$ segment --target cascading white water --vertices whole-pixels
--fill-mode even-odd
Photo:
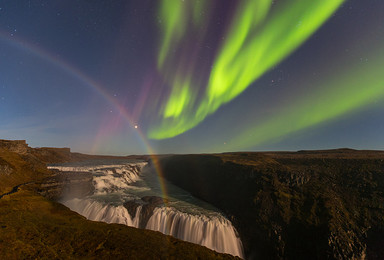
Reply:
[[[145,162],[139,162],[120,165],[70,166],[52,166],[49,168],[64,171],[84,172],[87,171],[93,173],[93,184],[95,188],[94,195],[83,198],[78,198],[61,201],[64,205],[93,221],[101,221],[109,223],[116,223],[123,224],[134,227],[139,227],[141,218],[142,206],[137,207],[134,218],[132,218],[127,209],[123,205],[124,201],[137,200],[144,196],[162,196],[158,192],[158,188],[151,185],[158,182],[157,177],[149,175],[143,176],[145,181],[139,176],[142,169],[146,164]],[[242,244],[235,230],[230,221],[217,212],[206,208],[201,208],[202,203],[195,199],[184,203],[184,198],[191,200],[191,196],[182,190],[167,183],[170,195],[174,194],[175,198],[170,198],[169,207],[158,207],[154,209],[153,214],[147,222],[146,228],[164,233],[186,241],[202,245],[219,252],[232,254],[243,258],[243,253]]]
[[[123,167],[127,170],[131,170],[135,171],[139,173],[143,167],[148,164],[145,162],[134,162],[136,163],[120,164],[100,164],[94,165],[76,166],[72,166],[52,165],[46,167],[49,169],[55,169],[60,171],[71,172],[92,172],[97,171],[103,169],[118,169]]]
[[[135,182],[140,179],[139,174],[144,166],[148,163],[144,162],[138,162],[122,165],[107,165],[85,166],[48,166],[49,169],[55,169],[60,171],[71,172],[90,172],[94,174],[93,179],[93,184],[95,189],[95,193],[108,193],[128,188],[130,184]]]
[[[103,205],[102,203],[89,199],[79,199],[75,198],[75,199],[64,201],[63,204],[72,210],[80,214],[90,220],[96,221],[100,221],[108,223],[114,223],[123,224],[134,227],[138,228],[139,226],[140,213],[142,208],[143,207],[139,206],[136,211],[135,217],[132,219],[126,208],[123,206]]]
[[[159,231],[165,234],[170,235],[183,240],[202,245],[219,252],[223,252],[231,254],[235,256],[243,257],[242,246],[241,242],[236,233],[235,229],[229,221],[223,217],[208,217],[204,215],[193,215],[181,212],[173,208],[165,207],[160,208],[155,208],[153,214],[147,224],[146,229],[150,229],[155,231]]]
[[[128,188],[130,184],[135,182],[139,180],[139,176],[140,168],[135,168],[127,166],[119,166],[121,167],[110,169],[112,168],[106,168],[96,169],[95,172],[98,175],[94,175],[93,179],[93,183],[95,188],[95,192],[98,193],[115,191]]]

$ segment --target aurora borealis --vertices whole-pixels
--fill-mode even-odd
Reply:
[[[33,146],[69,146],[79,152],[113,154],[173,153],[219,152],[249,150],[291,150],[347,147],[361,149],[384,149],[383,127],[384,81],[382,70],[384,63],[384,30],[381,15],[384,11],[384,3],[379,1],[338,0],[310,1],[293,0],[285,1],[258,0],[252,1],[228,0],[176,0],[138,1],[104,3],[76,1],[71,4],[57,1],[3,1],[0,6],[0,121],[0,139],[26,139]]]
[[[268,0],[238,2],[237,9],[230,22],[229,30],[212,65],[212,69],[204,95],[198,102],[198,106],[194,106],[196,99],[196,85],[192,86],[190,80],[196,76],[188,73],[181,76],[184,80],[171,81],[173,90],[165,106],[163,114],[164,118],[161,128],[151,131],[149,136],[153,138],[169,138],[182,133],[197,125],[208,115],[215,112],[221,105],[227,103],[244,91],[250,84],[261,76],[270,68],[275,65],[288,55],[314,32],[335,10],[343,1],[339,0],[319,1],[292,1],[288,4],[280,7],[268,17],[273,1]],[[188,11],[192,13],[197,10],[181,2],[177,5],[172,4],[168,1],[163,0],[161,9],[164,21],[164,40],[159,55],[159,67],[163,65],[170,49],[177,48],[181,45],[180,40],[189,31],[184,24],[188,24]],[[178,72],[171,73],[175,79],[179,77]],[[170,47],[172,41],[176,41],[175,46]],[[178,63],[181,59],[176,59]]]

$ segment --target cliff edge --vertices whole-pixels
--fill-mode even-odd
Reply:
[[[357,151],[349,149],[339,149],[327,151],[312,151],[264,153],[230,153],[210,155],[180,155],[165,157],[160,160],[165,178],[196,196],[214,205],[227,214],[239,233],[248,259],[384,259],[384,151]]]

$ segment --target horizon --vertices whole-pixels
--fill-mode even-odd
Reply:
[[[32,147],[70,147],[72,151],[85,154],[114,156],[162,154],[200,154],[204,153],[288,151],[350,149],[379,151],[384,150],[384,92],[381,69],[384,65],[382,18],[384,11],[384,1],[332,0],[304,3],[294,0],[288,2],[215,0],[203,2],[196,0],[174,2],[170,5],[165,1],[137,0],[93,3],[89,2],[63,3],[57,1],[21,1],[0,4],[0,70],[3,76],[0,82],[0,139],[26,139]]]
[[[120,154],[91,154],[83,153],[76,151],[72,150],[72,148],[67,146],[61,147],[53,147],[41,146],[31,147],[27,140],[20,139],[16,140],[0,139],[0,143],[2,141],[19,141],[26,142],[26,145],[33,149],[69,149],[71,153],[76,153],[88,155],[93,156],[103,156],[118,157],[141,156],[151,156],[174,155],[207,155],[214,154],[249,153],[285,153],[318,152],[341,151],[346,150],[346,151],[369,152],[384,152],[384,150],[368,149],[357,149],[345,147],[334,148],[318,149],[312,149],[306,150],[308,149],[292,150],[262,150],[256,151],[258,150],[248,151],[247,150],[241,151],[226,151],[214,153],[205,152],[197,153],[169,153],[147,154],[126,154],[128,155]]]

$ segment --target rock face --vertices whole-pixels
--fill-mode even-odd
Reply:
[[[160,160],[165,178],[196,196],[216,206],[227,214],[239,233],[248,259],[384,259],[383,241],[384,243],[384,153],[380,152],[344,150],[331,151],[286,153],[244,153],[213,155],[186,155],[168,157]]]
[[[90,172],[56,172],[56,174],[46,179],[40,186],[38,192],[42,195],[50,199],[57,201],[63,199],[82,198],[88,195],[92,195],[94,191],[94,187],[92,183],[93,177]]]
[[[4,160],[0,158],[0,175],[5,175],[7,176],[13,173],[14,169],[14,168],[11,164]]]
[[[147,226],[148,221],[153,214],[153,210],[157,207],[164,204],[165,203],[163,199],[159,197],[155,196],[146,196],[141,198],[141,200],[129,201],[125,203],[124,202],[124,206],[128,211],[132,218],[134,218],[136,213],[137,207],[142,206],[140,217],[140,220],[139,227],[143,229]]]
[[[4,140],[0,139],[0,149],[5,149],[11,152],[14,152],[20,154],[26,154],[30,148],[27,144],[25,140]]]
[[[7,141],[1,140],[0,155],[0,194],[6,193],[10,191],[14,186],[19,185],[23,183],[40,181],[50,175],[50,173],[47,169],[44,163],[40,161],[34,156],[30,154],[30,150],[33,148],[29,148],[24,141]],[[16,151],[21,153],[14,152]]]

